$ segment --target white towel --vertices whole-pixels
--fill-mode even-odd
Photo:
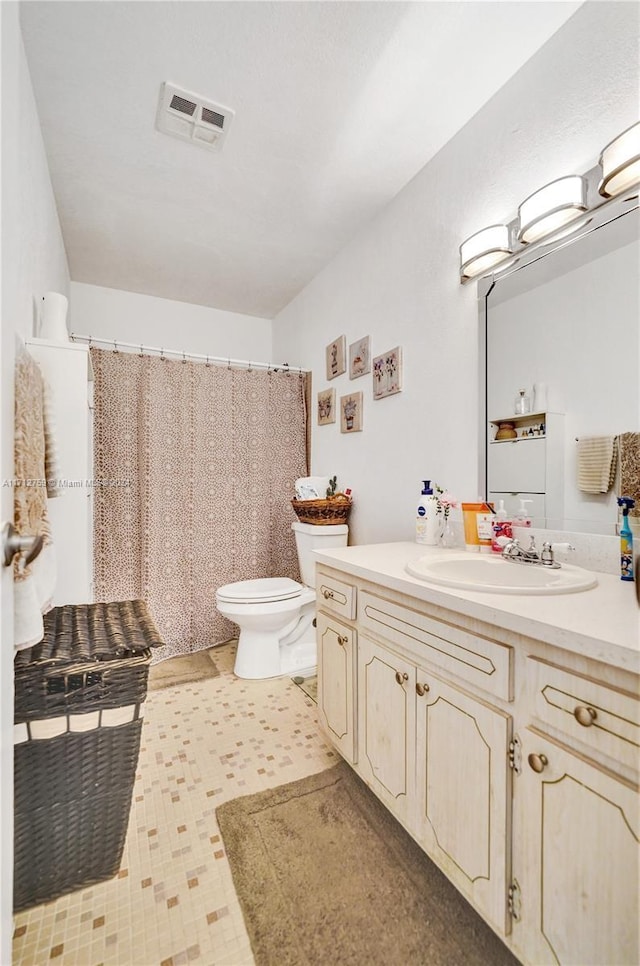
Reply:
[[[578,461],[578,486],[581,491],[594,494],[607,493],[611,488],[615,480],[617,465],[617,438],[612,435],[602,437],[581,437],[578,441],[577,457]]]

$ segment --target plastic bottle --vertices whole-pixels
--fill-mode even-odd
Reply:
[[[531,519],[525,505],[534,502],[529,499],[520,499],[520,505],[514,514],[513,522],[512,525],[519,527],[531,527],[532,523]]]
[[[507,519],[507,512],[504,506],[504,500],[500,500],[498,508],[495,514],[495,518],[492,525],[493,534],[491,548],[494,553],[502,553],[503,548],[509,541],[513,539],[512,526],[512,521]]]
[[[629,523],[628,516],[629,510],[635,506],[635,501],[629,497],[620,497],[617,501],[618,505],[622,507],[623,519],[623,524],[620,530],[621,554],[621,580],[626,581],[634,581],[633,556],[633,535]]]
[[[416,543],[433,546],[438,544],[440,521],[437,513],[438,501],[429,480],[424,480],[420,498],[417,509],[416,522]]]

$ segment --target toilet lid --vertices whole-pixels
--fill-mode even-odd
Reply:
[[[217,596],[220,600],[232,602],[244,602],[255,603],[272,602],[294,598],[299,596],[303,589],[302,585],[290,578],[262,578],[231,583],[220,587],[217,592]]]

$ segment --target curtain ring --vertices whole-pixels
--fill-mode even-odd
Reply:
[[[209,358],[207,354],[206,358],[206,362],[205,364],[207,368],[210,368]]]
[[[114,343],[114,353],[118,353],[119,352],[115,338],[113,341]]]
[[[92,347],[92,337],[90,334],[88,342],[88,348],[91,349]]]
[[[285,362],[283,365],[284,365],[284,369],[286,373],[287,376],[290,376],[289,364]]]
[[[249,361],[248,370],[248,372],[252,372],[252,366],[251,361]]]
[[[143,346],[141,343],[140,348],[139,358],[143,358]]]
[[[182,356],[182,363],[185,364],[187,360],[186,361],[186,356],[184,351],[183,349]]]
[[[160,357],[161,361],[166,361],[164,354],[164,350],[162,346],[160,352]]]
[[[229,371],[231,370],[230,359],[229,357],[228,360],[228,365],[227,367]]]

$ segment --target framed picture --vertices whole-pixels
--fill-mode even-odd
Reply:
[[[343,334],[326,347],[326,375],[328,380],[332,379],[342,374],[346,371],[346,339]]]
[[[398,346],[378,356],[373,359],[373,399],[379,399],[400,392],[402,388],[402,348]]]
[[[319,426],[334,423],[336,422],[335,406],[335,389],[327,389],[317,393],[317,423]]]
[[[363,396],[362,392],[356,392],[340,397],[341,427],[341,433],[348,433],[357,432],[362,430],[363,400]]]
[[[370,337],[366,336],[349,345],[349,379],[355,379],[370,372],[371,368],[370,347]]]

